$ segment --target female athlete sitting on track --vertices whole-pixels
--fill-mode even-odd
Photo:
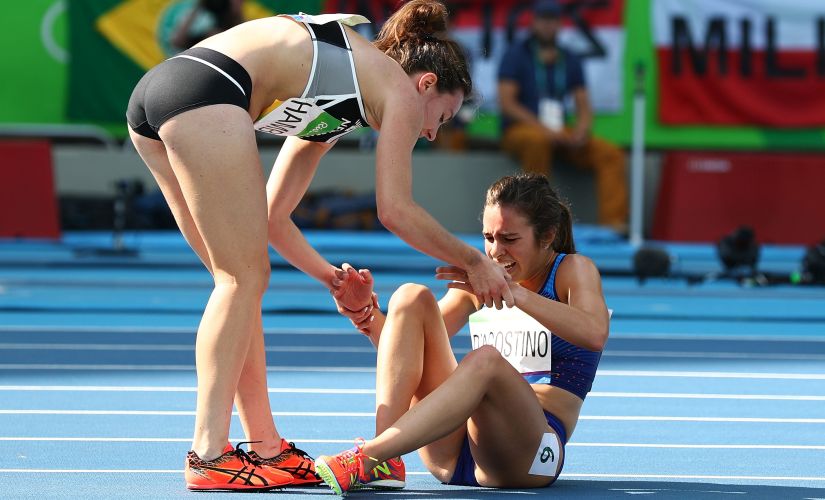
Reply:
[[[558,198],[545,177],[533,173],[501,178],[488,189],[483,215],[483,232],[487,256],[513,276],[509,284],[517,307],[552,333],[552,352],[546,358],[548,338],[533,337],[535,350],[524,348],[527,338],[517,339],[519,325],[514,323],[508,339],[488,339],[488,345],[478,345],[458,364],[449,341],[482,305],[463,269],[454,266],[437,268],[437,278],[451,281],[443,298],[438,302],[427,288],[412,284],[402,285],[391,297],[386,317],[378,310],[376,294],[374,315],[366,320],[338,307],[378,348],[376,387],[376,437],[338,455],[316,459],[317,472],[339,495],[361,487],[404,488],[404,465],[399,456],[417,449],[428,470],[440,481],[455,485],[522,488],[549,486],[559,475],[564,461],[564,446],[575,428],[585,396],[590,390],[608,333],[609,319],[598,272],[591,259],[575,253],[569,209]],[[515,361],[533,367],[518,370],[504,358],[520,348],[531,359]]]
[[[444,5],[432,0],[417,0],[407,3],[388,19],[374,44],[349,28],[367,19],[347,14],[278,16],[246,22],[211,37],[150,70],[135,87],[126,112],[132,141],[157,181],[185,238],[214,277],[214,288],[197,331],[196,354],[198,389],[193,443],[184,468],[188,488],[261,490],[291,484],[319,483],[311,458],[282,439],[275,427],[268,398],[261,311],[262,297],[269,284],[270,268],[267,239],[285,259],[333,291],[341,306],[369,317],[372,306],[366,275],[332,266],[310,246],[289,216],[309,186],[320,159],[340,136],[365,125],[380,131],[376,154],[376,185],[378,213],[383,224],[407,243],[425,253],[465,269],[477,295],[489,305],[513,302],[505,271],[446,231],[412,199],[411,153],[418,138],[434,139],[441,124],[453,117],[473,88],[460,46],[444,37],[447,15]],[[268,185],[264,182],[254,131],[288,135],[277,157]],[[252,450],[249,454],[227,445],[233,399]]]

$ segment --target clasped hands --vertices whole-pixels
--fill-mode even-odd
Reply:
[[[332,282],[333,288],[329,291],[332,295],[339,313],[350,319],[354,326],[362,333],[369,335],[369,325],[374,318],[374,309],[379,308],[377,296],[373,291],[374,281],[370,271],[366,269],[357,270],[347,263],[343,263],[340,269],[335,269],[335,277]]]
[[[499,309],[514,306],[516,302],[514,297],[516,293],[523,291],[519,285],[513,281],[504,268],[488,259],[484,259],[472,269],[466,270],[456,266],[441,266],[436,269],[436,279],[449,281],[446,287],[463,290],[476,296],[481,304]],[[364,269],[357,270],[347,263],[343,263],[340,269],[336,269],[331,292],[339,313],[348,318],[361,333],[370,335],[370,325],[374,319],[374,310],[380,308],[377,295],[373,290],[374,280],[369,270]]]

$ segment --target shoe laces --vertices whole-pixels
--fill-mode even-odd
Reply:
[[[257,460],[253,459],[246,451],[241,448],[242,445],[247,444],[252,444],[259,443],[262,441],[248,441],[244,442],[239,442],[231,453],[234,456],[238,457],[242,461],[254,466],[259,466],[262,464]]]
[[[339,454],[335,457],[341,467],[348,472],[360,475],[362,470],[360,457],[364,457],[377,462],[377,459],[374,458],[367,455],[363,452],[363,447],[366,443],[363,438],[357,438],[355,441],[355,448],[347,450]]]
[[[310,461],[314,461],[313,457],[303,450],[296,447],[294,442],[288,442],[288,447],[272,458],[267,460],[276,465],[286,460],[289,455],[293,454]]]
[[[313,460],[313,457],[303,450],[296,447],[294,442],[288,442],[289,448],[283,452],[287,452],[298,455],[309,460]]]

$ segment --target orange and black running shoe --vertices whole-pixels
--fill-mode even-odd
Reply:
[[[240,448],[242,442],[237,448],[233,448],[231,444],[227,444],[222,455],[212,460],[203,460],[193,451],[189,451],[186,459],[184,472],[187,488],[191,490],[230,490],[263,491],[281,487],[291,484],[293,479],[291,474],[259,464]]]
[[[317,485],[322,484],[322,480],[315,470],[315,463],[313,458],[303,450],[296,448],[294,443],[282,440],[282,447],[283,451],[279,454],[271,458],[262,458],[254,451],[249,452],[250,457],[261,464],[287,472],[292,475],[293,479],[292,486]]]

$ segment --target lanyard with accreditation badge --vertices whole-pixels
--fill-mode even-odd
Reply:
[[[543,62],[539,60],[538,49],[535,43],[531,44],[534,64],[534,70],[539,97],[538,116],[541,123],[549,129],[555,132],[562,130],[564,126],[564,111],[561,99],[563,95],[566,81],[564,53],[557,48],[557,57],[553,67],[554,85],[554,94],[550,94],[548,86],[546,66]]]

